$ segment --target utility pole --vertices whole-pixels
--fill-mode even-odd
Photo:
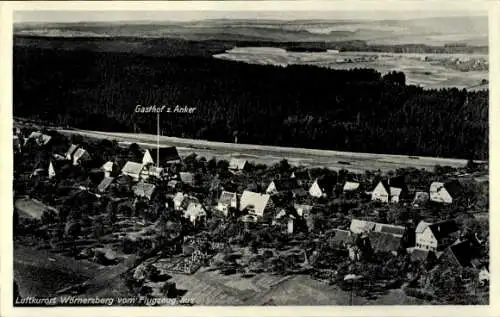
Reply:
[[[160,127],[160,114],[161,113],[157,112],[157,147],[156,167],[159,168],[159,150],[160,146],[159,145]]]

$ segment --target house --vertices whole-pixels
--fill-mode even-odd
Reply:
[[[374,232],[377,232],[386,234],[390,234],[394,236],[399,238],[403,237],[406,231],[406,228],[402,226],[393,225],[387,224],[375,223],[375,227],[373,229]]]
[[[402,248],[402,235],[396,235],[389,233],[373,231],[368,233],[368,238],[370,242],[372,249],[376,252],[389,252],[394,253],[398,251]]]
[[[146,179],[153,177],[159,179],[163,177],[164,175],[164,168],[159,167],[149,164],[144,166],[141,172],[141,178]]]
[[[147,149],[144,154],[142,161],[143,164],[151,164],[159,166],[165,166],[171,164],[180,163],[181,159],[179,155],[176,147],[166,147],[160,148]],[[158,158],[160,162],[155,162]]]
[[[473,260],[478,258],[478,248],[474,244],[474,243],[468,240],[463,241],[458,241],[448,247],[443,253],[440,258],[441,261],[445,261],[453,265],[463,267],[476,267],[479,263]]]
[[[140,163],[129,161],[123,166],[121,173],[128,176],[132,177],[135,181],[138,181],[141,177],[141,176],[144,166]]]
[[[180,172],[179,175],[180,180],[185,184],[193,186],[194,184],[194,176],[192,173],[186,172]]]
[[[142,179],[140,182],[136,184],[133,188],[134,195],[138,197],[142,197],[144,198],[151,199],[155,193],[157,189],[156,185],[144,182]]]
[[[422,206],[423,205],[429,201],[429,193],[421,191],[417,191],[415,194],[414,201],[413,199],[412,205],[416,207]]]
[[[299,185],[304,186],[310,186],[313,182],[314,180],[310,172],[310,170],[306,169],[302,170],[297,170],[292,172],[289,178],[296,179]]]
[[[304,189],[300,186],[296,180],[288,178],[289,179],[277,179],[272,181],[268,186],[266,190],[266,194],[272,195],[280,193],[285,193],[289,192],[293,194],[295,198],[295,196],[303,196],[306,194]]]
[[[117,164],[111,161],[108,161],[102,165],[101,170],[105,172],[104,173],[105,177],[115,177],[118,175],[119,171]]]
[[[55,166],[51,159],[50,153],[46,151],[39,151],[36,155],[32,173],[31,176],[48,176],[50,172],[51,173],[52,173],[51,177],[55,176]]]
[[[460,196],[463,191],[461,184],[455,180],[445,182],[433,182],[430,186],[430,191],[429,193],[431,201],[439,203],[450,204]]]
[[[298,215],[304,218],[310,217],[309,216],[310,214],[313,207],[314,206],[302,204],[294,204],[294,207],[297,212]]]
[[[48,169],[48,178],[51,179],[56,176],[56,173],[53,162],[51,161],[50,161]]]
[[[97,187],[98,191],[101,192],[101,193],[106,191],[113,182],[116,179],[112,177],[107,177],[105,176],[102,181],[101,181]]]
[[[343,192],[353,192],[359,190],[360,186],[360,182],[346,181],[343,187]]]
[[[316,179],[309,189],[309,193],[312,197],[316,197],[317,198],[332,195],[333,191],[333,189],[336,183],[333,178],[329,178],[325,177],[324,178],[320,178]]]
[[[407,188],[403,176],[398,176],[400,177],[395,177],[380,181],[372,192],[372,200],[374,201],[398,203],[402,197],[407,194]]]
[[[338,249],[347,249],[348,246],[356,244],[355,243],[354,236],[350,231],[346,230],[336,229],[334,229],[330,232],[334,234],[328,238],[329,245],[333,248]]]
[[[177,192],[174,196],[173,200],[174,204],[174,209],[176,210],[180,210],[182,209],[181,206],[184,199],[187,195],[186,195],[181,192]]]
[[[374,230],[376,225],[377,224],[373,222],[356,219],[352,219],[351,222],[350,227],[349,229],[352,233],[357,234],[367,233]]]
[[[423,221],[418,224],[415,230],[416,240],[416,248],[435,251],[440,251],[444,249],[458,238],[459,232],[458,226],[454,220],[447,220],[431,224]]]
[[[38,145],[46,145],[51,141],[52,137],[43,133],[34,131],[26,138],[25,143],[26,145],[30,140],[34,140]]]
[[[193,224],[194,225],[199,224],[199,223],[204,221],[206,217],[206,212],[201,203],[191,202],[187,207],[184,213],[184,217],[189,219]]]
[[[78,165],[84,162],[88,161],[92,159],[90,155],[87,150],[83,149],[84,148],[80,148],[76,150],[73,156],[73,165]]]
[[[242,211],[246,209],[248,210],[250,214],[253,214],[260,217],[264,217],[266,212],[271,206],[272,202],[271,203],[270,195],[266,194],[262,194],[248,191],[244,191],[240,199],[240,205],[239,210]]]
[[[128,186],[129,186],[136,182],[136,180],[132,177],[128,175],[122,174],[120,174],[115,180],[118,185],[127,187]]]
[[[74,144],[71,144],[69,148],[65,154],[66,159],[69,160],[73,161],[73,154],[75,153],[79,146]]]
[[[238,202],[238,198],[236,193],[229,192],[227,191],[223,191],[219,199],[216,209],[224,213],[225,217],[226,216],[228,215],[228,211],[230,207],[237,208]]]
[[[241,171],[245,170],[247,164],[247,160],[239,158],[231,158],[230,162],[229,163],[229,170],[236,171]]]

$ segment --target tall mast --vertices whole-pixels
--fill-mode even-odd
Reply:
[[[157,169],[159,166],[159,148],[160,148],[159,144],[160,128],[160,115],[158,111],[157,114],[157,151],[156,163]]]

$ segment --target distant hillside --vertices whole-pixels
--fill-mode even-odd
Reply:
[[[371,44],[411,44],[442,45],[452,43],[460,43],[475,46],[488,46],[488,21],[487,17],[444,17],[423,19],[368,21],[364,20],[352,21],[304,20],[290,21],[268,20],[207,20],[191,22],[168,22],[146,21],[105,23],[101,22],[85,23],[60,23],[44,24],[34,23],[16,24],[14,28],[15,34],[22,35],[57,36],[73,37],[77,36],[100,37],[148,37],[159,38],[166,37],[190,40],[255,41],[288,42],[331,42],[361,40]]]

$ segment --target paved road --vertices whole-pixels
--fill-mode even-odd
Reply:
[[[256,163],[269,164],[274,164],[285,158],[293,165],[302,165],[312,167],[326,167],[337,170],[343,168],[356,172],[363,172],[367,170],[378,170],[387,171],[407,167],[423,168],[430,170],[437,165],[457,167],[462,167],[466,165],[466,160],[458,159],[423,157],[412,157],[401,155],[394,155],[363,153],[346,152],[322,150],[281,147],[259,145],[237,144],[178,138],[174,137],[160,136],[160,146],[177,146],[181,157],[194,152],[208,159],[212,157],[223,159],[229,159],[233,157],[240,157]],[[156,135],[144,134],[104,132],[81,130],[68,130],[60,129],[59,132],[65,135],[79,134],[91,138],[116,140],[125,145],[135,142],[144,147],[156,147]]]

